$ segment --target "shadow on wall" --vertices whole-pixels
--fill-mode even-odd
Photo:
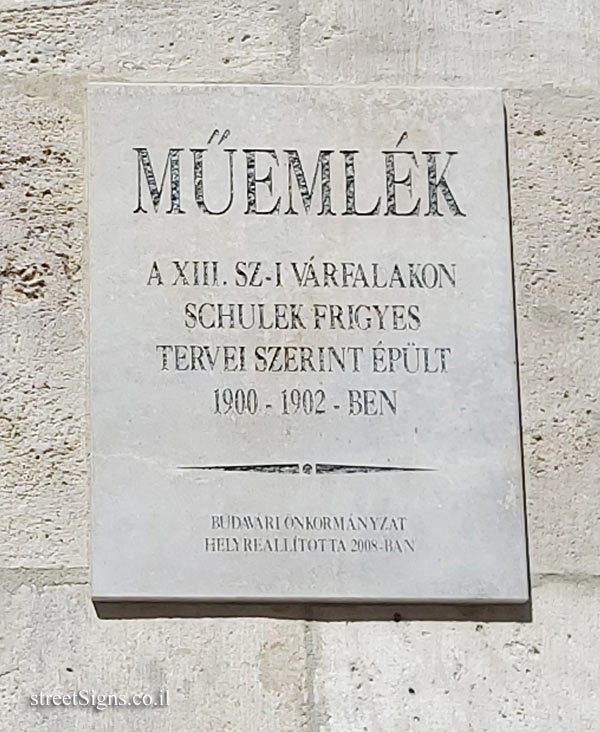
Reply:
[[[177,602],[147,602],[95,601],[94,605],[99,619],[183,618],[207,618],[256,617],[279,619],[310,620],[325,622],[399,621],[456,621],[479,622],[532,622],[531,601],[523,604],[472,604],[468,605],[418,604],[358,604],[250,603],[202,603],[181,601]]]

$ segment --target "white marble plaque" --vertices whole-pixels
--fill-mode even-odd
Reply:
[[[528,594],[504,117],[500,93],[490,90],[252,86],[92,84],[88,110],[91,448],[92,452],[93,592],[96,599],[160,599],[307,601],[525,602]]]

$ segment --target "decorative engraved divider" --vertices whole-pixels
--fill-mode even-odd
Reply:
[[[308,475],[314,473],[318,474],[351,473],[405,472],[435,472],[436,468],[388,466],[349,465],[341,464],[319,463],[314,464],[306,463],[302,465],[298,463],[275,463],[273,464],[213,465],[209,466],[177,466],[181,470],[240,472],[265,473],[280,473],[295,474],[302,473]]]

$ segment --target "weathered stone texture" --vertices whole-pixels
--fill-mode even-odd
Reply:
[[[410,622],[305,623],[301,621],[256,619],[203,619],[99,620],[91,607],[86,583],[32,586],[18,583],[6,598],[0,628],[4,666],[0,679],[0,702],[4,706],[1,730],[26,729],[32,732],[105,730],[129,732],[135,725],[158,732],[177,730],[276,732],[285,731],[374,732],[400,729],[445,732],[449,729],[497,732],[570,729],[593,732],[600,713],[597,685],[597,659],[590,642],[600,633],[597,582],[546,579],[534,591],[535,622],[528,625],[509,624]],[[170,709],[139,709],[43,708],[30,706],[29,695],[83,690],[110,693],[155,692],[163,687],[170,690]]]
[[[310,81],[321,83],[370,83],[526,87],[550,84],[584,86],[597,84],[599,71],[598,30],[599,6],[586,0],[541,2],[537,0],[476,0],[470,3],[459,0],[402,0],[398,2],[385,2],[381,0],[299,0],[303,18],[300,39],[300,70]]]
[[[82,282],[82,262],[85,227],[81,113],[74,112],[51,87],[43,97],[11,85],[1,87],[2,124],[0,128],[0,176],[2,216],[0,231],[0,299],[2,324],[0,358],[0,462],[2,469],[0,508],[2,531],[0,554],[3,567],[85,565],[87,520],[85,432],[84,329],[84,288]]]
[[[257,80],[285,73],[294,55],[295,36],[294,13],[287,11],[287,3],[258,0],[180,0],[176,3],[153,0],[126,2],[119,0],[73,0],[14,2],[3,0],[0,4],[0,52],[6,75],[37,75],[45,73],[70,77],[78,74],[106,79],[114,78],[163,80],[169,78],[180,80],[211,81],[217,78],[222,81]]]
[[[129,732],[133,729],[216,732],[228,730],[252,730],[270,732],[307,729],[306,670],[306,650],[303,623],[260,619],[100,620],[95,616],[86,584],[35,587],[23,585],[14,588],[4,603],[0,634],[3,651],[0,699],[3,709],[0,730],[20,728],[33,732],[59,729],[63,731],[105,730]],[[83,707],[59,708],[30,706],[30,695],[44,691],[50,694],[78,690],[107,694],[154,693],[161,689],[169,689],[169,708],[110,708],[103,711]]]
[[[599,629],[597,584],[565,583],[558,580],[545,582],[534,591],[535,622],[530,625],[443,624],[421,623],[411,625],[378,623],[334,625],[323,635],[319,649],[318,670],[314,680],[316,710],[327,732],[402,730],[436,732],[455,730],[502,732],[567,729],[593,731],[600,713],[600,702],[595,691],[597,684],[597,665],[590,653],[590,640]]]
[[[533,573],[584,572],[600,575],[600,495],[597,488],[600,471],[600,407],[597,396],[600,379],[600,287],[598,247],[600,242],[600,214],[597,203],[600,186],[600,162],[595,150],[600,138],[600,104],[597,96],[550,89],[532,92],[509,92],[506,96],[509,124],[513,227],[526,476]]]

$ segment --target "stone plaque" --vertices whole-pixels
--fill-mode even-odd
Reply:
[[[529,598],[522,479],[504,115],[500,93],[489,90],[254,86],[92,84],[89,91],[90,362],[93,550],[93,595],[98,599],[155,599],[324,601],[523,602]]]

